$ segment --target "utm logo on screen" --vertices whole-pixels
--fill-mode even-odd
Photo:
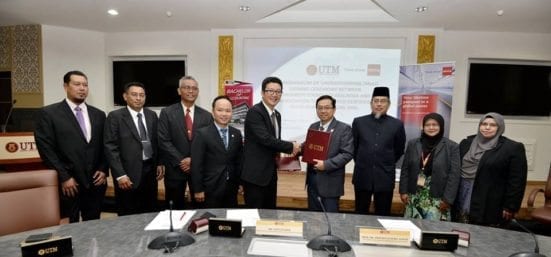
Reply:
[[[317,66],[312,64],[310,65],[308,65],[306,69],[307,74],[311,76],[316,75],[317,71]]]
[[[380,76],[381,66],[380,64],[368,64],[367,67],[367,76]]]

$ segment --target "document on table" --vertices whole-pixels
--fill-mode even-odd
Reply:
[[[226,217],[227,219],[240,220],[242,221],[242,227],[255,227],[256,225],[256,221],[260,219],[258,209],[235,209],[233,210],[227,210],[226,213]]]
[[[287,257],[312,257],[313,254],[311,249],[306,246],[307,242],[303,241],[286,240],[267,238],[252,238],[251,242],[247,251],[248,255],[276,256]]]
[[[169,210],[165,210],[160,212],[145,228],[145,230],[170,230],[170,220],[169,216],[170,212]],[[173,227],[175,230],[179,230],[183,228],[195,214],[197,211],[189,210],[172,210],[172,217]]]
[[[411,232],[411,236],[410,241],[412,239],[416,241],[416,242],[420,242],[421,232],[420,228],[418,227],[410,221],[408,220],[385,219],[378,219],[379,223],[386,229],[397,229],[410,230]]]

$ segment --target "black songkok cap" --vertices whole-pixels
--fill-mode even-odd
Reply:
[[[372,97],[373,97],[381,96],[390,98],[389,92],[389,88],[387,87],[375,87],[373,91]]]

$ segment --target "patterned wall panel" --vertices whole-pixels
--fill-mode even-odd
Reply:
[[[14,93],[41,93],[41,29],[40,25],[17,25],[14,29],[14,38],[15,36],[13,51],[12,74],[12,83]]]
[[[233,36],[219,36],[219,47],[218,51],[219,55],[218,62],[218,79],[219,77],[218,91],[219,95],[224,94],[224,85],[226,80],[233,80]]]
[[[434,62],[435,44],[435,36],[433,35],[419,35],[418,40],[418,46],[417,63],[421,64],[422,63],[430,63]]]
[[[2,26],[4,27],[0,27],[0,71],[9,71],[11,70],[12,62],[12,57],[13,37],[13,33],[14,27],[12,26]]]

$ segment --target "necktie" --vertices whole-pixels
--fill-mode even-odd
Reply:
[[[319,131],[324,131],[325,130],[323,126],[320,125],[319,127]]]
[[[84,118],[82,111],[82,109],[78,106],[74,109],[76,112],[76,117],[82,132],[85,138],[88,140],[87,132],[85,123]]]
[[[274,128],[275,133],[275,137],[279,139],[279,130],[276,116],[276,112],[274,112],[276,111],[272,112],[271,117],[272,124]]]
[[[221,128],[220,131],[222,138],[225,148],[226,149],[228,149],[228,138],[226,134],[226,133],[228,129],[226,128]]]
[[[137,115],[138,119],[138,124],[140,137],[143,149],[143,155],[144,153],[146,159],[148,159],[152,157],[152,149],[150,141],[147,135],[146,129],[142,118],[142,114],[138,113]]]
[[[186,121],[187,135],[189,140],[193,139],[192,138],[192,132],[193,122],[190,113],[190,109],[188,108],[186,108],[185,123]]]

